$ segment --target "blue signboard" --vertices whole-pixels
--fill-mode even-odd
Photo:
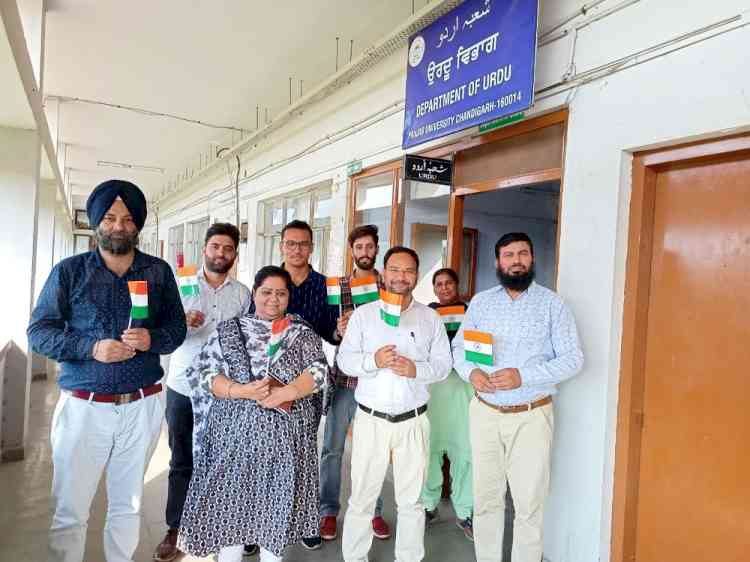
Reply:
[[[410,38],[408,51],[405,116],[402,146],[406,148],[527,109],[533,101],[534,76],[537,30],[538,0],[468,0]]]

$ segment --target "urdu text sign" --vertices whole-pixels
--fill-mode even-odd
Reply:
[[[406,101],[402,147],[406,148],[527,109],[533,100],[537,30],[538,0],[468,0],[410,38],[407,65]]]

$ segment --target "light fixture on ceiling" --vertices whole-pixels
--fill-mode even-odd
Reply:
[[[100,167],[109,167],[125,169],[163,174],[165,173],[165,169],[160,167],[132,164],[128,163],[98,160],[96,164]]]

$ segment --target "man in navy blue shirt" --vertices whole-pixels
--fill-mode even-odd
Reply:
[[[60,396],[52,419],[51,438],[54,469],[52,493],[56,505],[50,532],[50,561],[83,562],[89,509],[102,474],[106,471],[108,507],[104,533],[104,551],[107,562],[130,562],[138,543],[144,474],[157,442],[163,417],[163,407],[158,395],[163,374],[158,355],[171,353],[184,341],[186,333],[185,315],[171,268],[162,260],[136,250],[138,235],[146,219],[146,199],[138,187],[122,180],[110,180],[98,185],[86,202],[90,223],[96,228],[97,250],[65,259],[54,267],[41,293],[27,332],[32,349],[61,363]],[[145,280],[147,291],[147,311],[131,321],[131,307],[144,297],[131,298],[128,282]]]
[[[282,267],[288,271],[292,279],[293,285],[287,312],[299,315],[310,324],[318,335],[333,346],[341,342],[341,336],[337,330],[338,307],[327,305],[326,277],[313,269],[309,262],[313,249],[313,233],[308,223],[300,220],[293,220],[282,229],[281,240],[281,253],[284,259]]]

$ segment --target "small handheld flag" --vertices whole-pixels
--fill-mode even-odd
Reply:
[[[339,279],[338,277],[326,277],[327,297],[327,303],[330,305],[341,306],[341,289]]]
[[[455,305],[451,306],[446,306],[437,308],[437,311],[441,318],[447,331],[450,332],[457,332],[463,320],[464,316],[464,306],[460,305]]]
[[[132,320],[144,319],[148,318],[148,293],[147,282],[145,281],[129,281],[128,285],[131,301],[131,305],[130,320],[128,326],[129,329]]]
[[[379,292],[380,298],[380,316],[383,321],[390,326],[395,327],[399,326],[403,296],[399,295],[383,290]]]
[[[465,359],[468,361],[485,365],[493,365],[494,361],[493,353],[492,334],[478,331],[464,330],[464,341]]]
[[[378,300],[379,296],[379,290],[376,276],[368,276],[370,277],[356,279],[352,279],[350,283],[352,299],[353,304],[357,306]]]
[[[197,266],[193,265],[182,267],[177,269],[177,277],[181,296],[196,296],[200,294],[199,286],[197,276]]]
[[[279,348],[282,340],[291,323],[289,316],[284,317],[273,321],[271,328],[271,337],[270,337],[268,350],[269,364],[271,359],[275,355]]]

